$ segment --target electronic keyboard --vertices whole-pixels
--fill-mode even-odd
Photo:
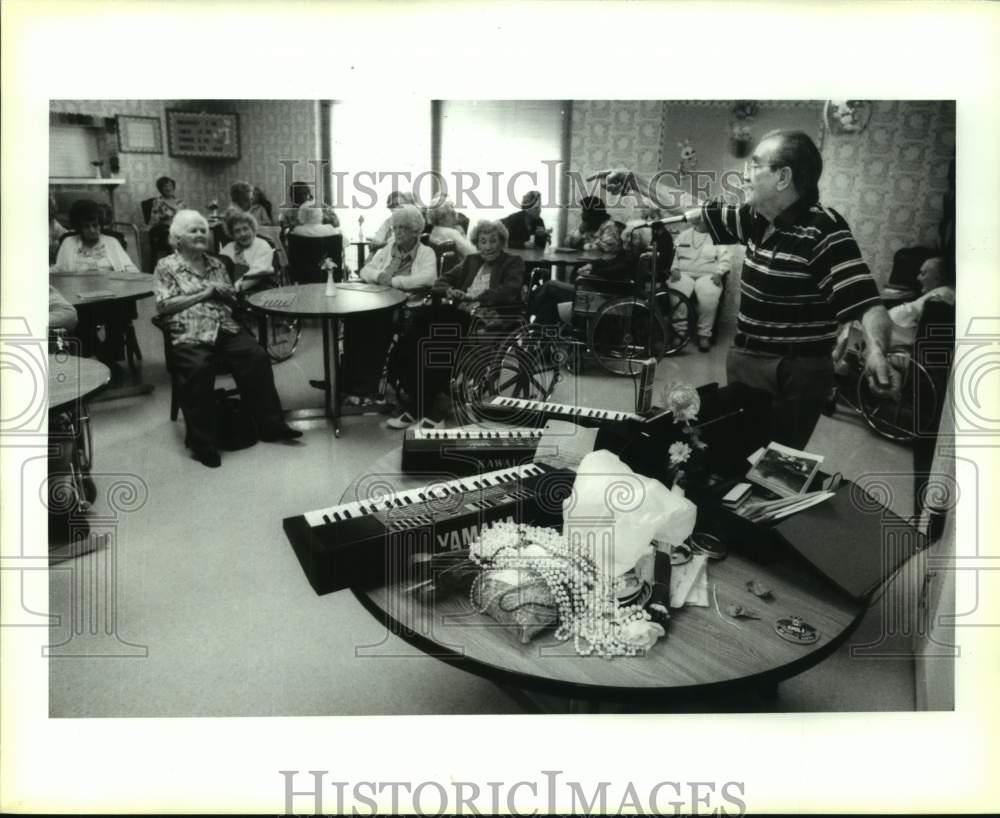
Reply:
[[[362,495],[351,501],[284,519],[283,528],[314,590],[320,595],[352,585],[376,585],[392,582],[410,574],[410,556],[415,553],[430,553],[467,547],[485,525],[501,520],[546,526],[561,526],[563,499],[571,493],[575,473],[541,464],[527,464],[447,481],[435,481],[413,489],[394,491],[376,483],[366,492],[364,480],[357,484]]]
[[[544,430],[534,428],[517,427],[496,429],[445,429],[435,430],[413,429],[406,431],[402,448],[402,470],[407,473],[418,471],[428,472],[443,471],[457,475],[465,475],[520,465],[533,460]]]
[[[547,420],[552,419],[571,421],[582,426],[592,427],[624,421],[644,423],[647,419],[637,414],[623,411],[576,406],[544,401],[496,396],[487,404],[477,404],[472,411],[476,416],[483,419],[504,422],[515,422],[519,425],[537,427],[543,426]]]

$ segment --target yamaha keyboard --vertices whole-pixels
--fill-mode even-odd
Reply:
[[[380,584],[402,578],[409,570],[409,559],[413,553],[430,553],[467,547],[484,526],[502,519],[542,526],[561,526],[563,499],[570,494],[575,474],[542,464],[528,464],[400,491],[382,490],[352,501],[283,519],[283,528],[314,590],[320,595],[354,585]]]
[[[532,462],[544,430],[527,427],[493,429],[474,428],[429,430],[419,429],[407,430],[403,441],[401,469],[405,472],[424,472],[445,471],[451,474],[464,475],[505,468]]]

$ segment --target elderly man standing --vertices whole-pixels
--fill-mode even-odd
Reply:
[[[401,205],[391,212],[392,236],[388,244],[376,253],[360,272],[362,279],[372,284],[387,286],[408,292],[414,302],[428,291],[438,277],[434,251],[418,241],[424,226],[424,217],[415,205]],[[345,349],[343,363],[345,401],[349,404],[374,404],[387,351],[392,337],[394,322],[392,313],[384,311],[371,315],[350,316],[345,319]]]
[[[900,376],[887,361],[891,324],[873,279],[847,223],[840,214],[819,204],[818,184],[822,171],[822,157],[810,137],[801,131],[770,132],[759,143],[744,171],[745,203],[739,207],[710,202],[690,210],[693,198],[660,182],[653,190],[650,183],[627,171],[606,171],[596,174],[612,192],[638,192],[672,212],[681,212],[694,229],[708,232],[716,244],[745,244],[746,252],[742,272],[738,330],[727,358],[727,377],[772,394],[773,440],[796,448],[806,447],[833,384],[832,352],[840,324],[859,317],[867,340],[866,375],[873,388],[884,393],[899,388]]]

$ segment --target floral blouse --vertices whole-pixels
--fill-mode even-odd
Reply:
[[[178,252],[159,260],[154,275],[153,287],[157,307],[170,298],[180,295],[191,295],[205,290],[207,284],[220,284],[232,288],[226,268],[219,259],[205,255],[205,274],[201,275],[188,265]],[[234,334],[239,332],[240,328],[233,318],[230,306],[214,297],[208,300],[198,302],[181,311],[165,316],[174,345],[184,343],[194,344],[201,343],[214,345],[220,329]]]
[[[567,235],[566,242],[569,246],[581,249],[593,249],[608,253],[618,253],[621,249],[621,241],[618,227],[613,219],[608,219],[599,226],[596,231],[586,231],[582,225]]]

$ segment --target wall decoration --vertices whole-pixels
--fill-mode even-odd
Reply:
[[[169,152],[171,157],[182,157],[238,160],[240,155],[239,115],[234,113],[206,113],[167,109],[167,121]]]
[[[697,169],[698,163],[697,152],[695,148],[691,143],[690,139],[685,139],[681,142],[677,142],[677,146],[680,150],[679,157],[678,174],[681,175],[689,174]]]
[[[825,103],[824,110],[824,124],[831,134],[838,135],[859,134],[867,127],[872,115],[872,102],[860,100],[830,100]]]
[[[159,154],[163,154],[162,137],[159,117],[154,117],[119,115],[117,119],[117,127],[119,147],[119,152]]]
[[[730,151],[735,158],[744,158],[749,155],[754,137],[752,128],[754,120],[758,112],[758,103],[751,100],[743,100],[735,103],[731,111],[729,127],[730,133]]]

